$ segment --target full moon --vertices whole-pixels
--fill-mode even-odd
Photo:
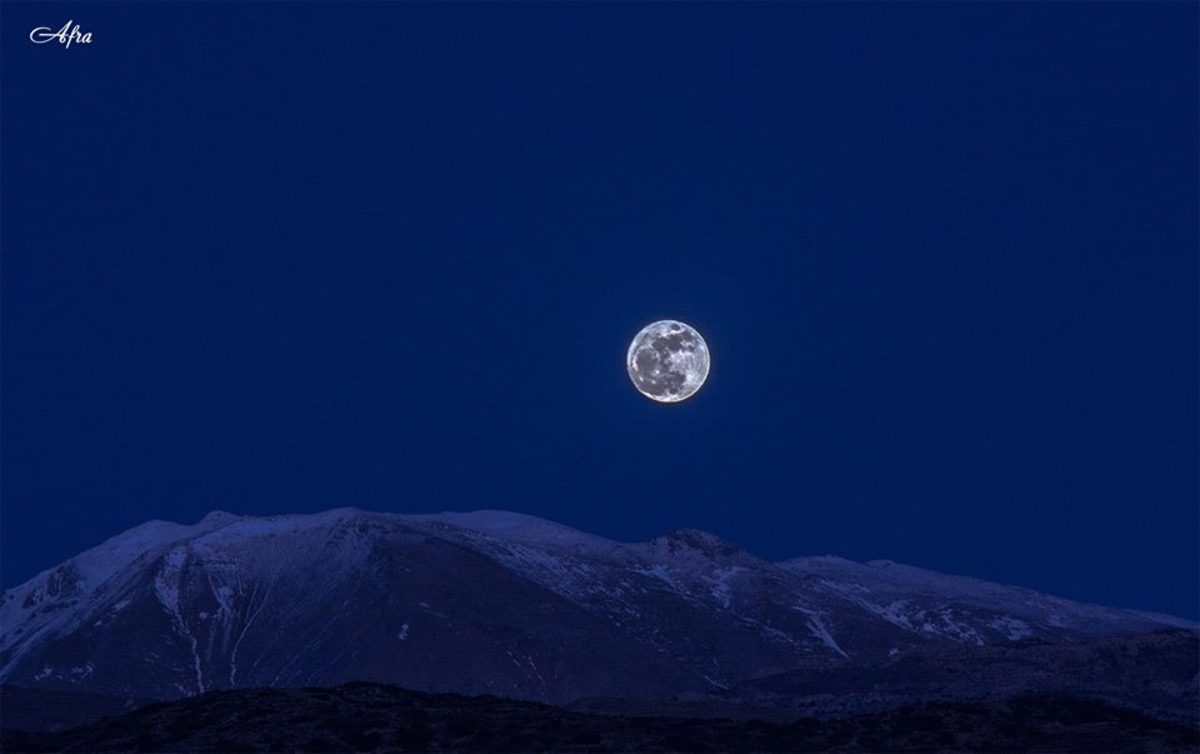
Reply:
[[[629,376],[637,390],[647,397],[658,402],[673,403],[687,399],[699,390],[708,376],[710,365],[709,350],[704,340],[696,330],[685,323],[673,320],[661,320],[648,325],[637,334],[629,346],[626,363]]]

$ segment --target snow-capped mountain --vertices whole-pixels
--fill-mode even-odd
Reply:
[[[140,698],[172,698],[220,688],[331,685],[355,680],[387,682],[418,690],[484,693],[556,702],[595,696],[652,697],[725,688],[743,681],[804,668],[883,662],[933,648],[1061,642],[1195,625],[1165,616],[1080,604],[1020,589],[883,562],[861,564],[827,556],[769,563],[702,531],[682,530],[645,543],[621,544],[526,515],[494,511],[401,516],[339,508],[316,515],[251,518],[215,512],[193,526],[154,521],[134,528],[5,593],[0,611],[0,682],[29,687],[66,688]]]

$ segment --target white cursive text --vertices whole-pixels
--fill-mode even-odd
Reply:
[[[79,25],[69,19],[57,32],[48,27],[37,27],[30,31],[29,38],[35,44],[43,44],[55,40],[66,48],[70,47],[72,43],[89,44],[93,41],[91,32],[81,33]]]

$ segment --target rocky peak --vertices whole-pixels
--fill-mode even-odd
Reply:
[[[680,554],[691,551],[710,557],[729,557],[743,553],[742,549],[730,543],[711,533],[692,528],[684,528],[673,531],[650,542],[656,549],[661,548],[672,554]]]

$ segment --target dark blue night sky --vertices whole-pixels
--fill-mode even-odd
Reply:
[[[1108,604],[1199,616],[1197,476],[1197,4],[1168,3],[435,5],[413,4],[3,4],[3,583],[7,587],[147,518],[194,521],[213,508],[257,515],[351,507],[402,512],[497,508],[528,512],[613,538],[637,541],[683,526],[704,528],[769,558],[830,553],[861,560],[884,558]],[[707,387],[684,405],[658,406],[635,393],[622,363],[630,337],[649,320],[682,318],[704,333],[715,360]],[[72,19],[95,36],[88,46],[29,45],[29,29]]]

